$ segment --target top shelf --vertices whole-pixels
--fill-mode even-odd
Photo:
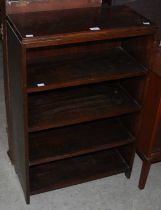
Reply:
[[[28,48],[44,46],[50,45],[54,45],[74,43],[96,40],[102,40],[107,39],[128,37],[144,35],[153,33],[156,29],[156,26],[148,20],[135,12],[129,8],[124,6],[111,7],[113,8],[105,7],[73,9],[53,11],[44,11],[40,12],[28,13],[12,14],[8,15],[8,20],[9,22],[15,30],[19,38]]]

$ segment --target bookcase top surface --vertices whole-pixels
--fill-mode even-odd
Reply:
[[[8,15],[8,20],[10,24],[14,29],[18,36],[20,40],[23,40],[25,44],[34,43],[46,40],[50,41],[53,39],[58,44],[64,39],[65,39],[64,43],[75,42],[73,38],[76,38],[84,41],[104,39],[126,37],[131,36],[148,34],[153,32],[156,28],[155,24],[151,22],[144,17],[138,14],[131,9],[125,6],[118,6],[114,7],[100,7],[88,8],[74,9],[54,11],[46,11],[27,13],[12,14]]]

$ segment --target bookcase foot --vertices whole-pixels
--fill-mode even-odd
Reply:
[[[126,178],[130,179],[131,175],[131,170],[127,171],[125,173]]]
[[[7,152],[7,154],[10,160],[12,165],[14,165],[13,158],[9,149]]]

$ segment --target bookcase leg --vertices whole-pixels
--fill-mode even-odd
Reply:
[[[12,165],[14,165],[13,158],[11,154],[11,151],[9,150],[8,149],[7,153]]]
[[[139,189],[144,189],[147,179],[151,165],[151,162],[146,160],[144,160],[143,163],[140,176],[139,185]]]
[[[126,178],[130,179],[132,170],[129,170],[125,172],[125,174]]]
[[[27,205],[30,204],[30,195],[26,194],[28,195],[25,195],[25,200]]]

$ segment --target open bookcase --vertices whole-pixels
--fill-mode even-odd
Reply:
[[[18,175],[26,198],[26,203],[30,202],[30,195],[108,176],[124,172],[129,179],[131,173],[135,151],[135,139],[139,138],[139,133],[142,120],[142,112],[144,108],[144,100],[149,78],[149,74],[153,61],[157,28],[153,23],[124,6],[112,7],[96,5],[93,7],[75,8],[44,11],[11,12],[11,8],[6,20],[7,32],[8,62],[10,110],[10,127],[12,139],[12,146],[8,150]]]

